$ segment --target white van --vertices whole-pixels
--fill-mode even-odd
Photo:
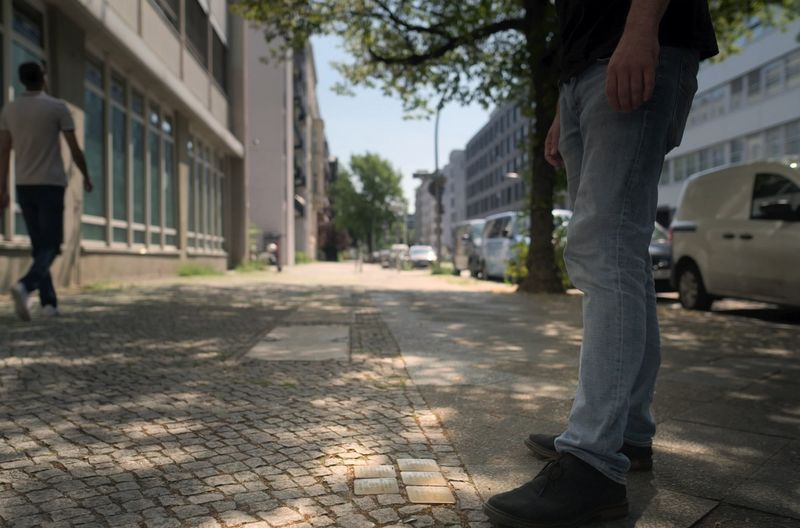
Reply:
[[[670,232],[673,240],[673,282],[679,292],[681,304],[688,309],[709,309],[715,298],[733,297],[800,307],[800,172],[784,164],[772,162],[757,162],[700,173],[690,178],[684,187]]]
[[[509,260],[515,257],[516,246],[520,243],[529,243],[529,221],[527,216],[519,212],[504,212],[487,217],[484,225],[481,266],[481,275],[483,279],[494,278],[502,279],[506,276]],[[571,217],[571,211],[558,209],[552,210],[555,226],[566,225]]]

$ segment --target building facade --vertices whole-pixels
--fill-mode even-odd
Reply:
[[[685,180],[694,173],[733,163],[772,159],[777,160],[796,160],[800,155],[800,44],[797,39],[800,29],[800,22],[794,22],[784,32],[774,28],[755,28],[754,39],[739,53],[717,63],[709,62],[702,64],[698,77],[698,88],[681,145],[668,154],[659,185],[660,220],[668,223],[671,212],[677,205]]]
[[[446,179],[446,183],[443,200],[444,213],[442,219],[442,244],[448,254],[452,254],[454,246],[453,229],[456,224],[466,219],[465,192],[466,183],[465,160],[465,150],[453,150],[449,156],[449,162],[441,171]]]
[[[229,16],[225,0],[57,0],[2,0],[2,104],[15,99],[23,90],[16,77],[18,64],[39,60],[46,65],[49,93],[66,101],[72,113],[95,188],[92,193],[83,193],[80,175],[64,147],[64,160],[70,183],[66,192],[64,245],[53,269],[54,282],[63,285],[137,276],[174,275],[180,266],[190,261],[222,269],[246,260],[247,189],[243,164],[245,124],[241,107],[234,103],[241,92],[241,22]],[[30,263],[28,238],[18,206],[7,209],[0,222],[0,286],[7,287]],[[12,160],[11,193],[14,186]]]
[[[327,233],[331,213],[327,198],[332,172],[324,125],[317,100],[317,83],[311,43],[303,49],[290,52],[281,60],[275,59],[261,29],[248,27],[245,40],[247,62],[249,66],[246,78],[247,95],[246,100],[248,126],[247,162],[251,207],[250,218],[256,240],[250,241],[256,251],[262,251],[268,242],[278,242],[282,264],[293,264],[297,255],[310,259],[318,258],[323,242],[319,232]]]
[[[529,121],[522,115],[518,105],[508,104],[493,110],[488,123],[470,139],[466,147],[465,156],[466,177],[465,188],[466,219],[483,218],[494,213],[524,209],[526,196],[524,178],[508,178],[511,173],[522,174],[528,165],[528,155],[524,148],[524,141],[530,129]]]
[[[430,193],[429,188],[431,181],[429,178],[421,178],[421,181],[415,192],[414,235],[413,243],[419,245],[426,245],[435,246],[436,241],[435,228],[435,221],[436,201],[434,196]],[[417,173],[420,175],[426,174],[424,173]]]

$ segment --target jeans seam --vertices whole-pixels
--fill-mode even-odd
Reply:
[[[643,146],[647,133],[650,112],[647,107],[642,107],[641,125],[634,157],[629,170],[626,176],[624,189],[625,195],[615,235],[615,245],[616,253],[615,257],[617,272],[617,293],[619,305],[618,319],[619,345],[616,358],[616,367],[617,375],[614,401],[617,406],[621,405],[623,378],[623,369],[622,360],[625,343],[624,336],[624,312],[625,296],[623,295],[622,280],[622,272],[620,259],[621,247],[621,231],[627,217],[630,204],[631,193],[630,192],[634,176],[640,169]],[[630,401],[624,413],[626,420],[630,410]]]

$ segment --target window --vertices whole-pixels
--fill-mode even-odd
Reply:
[[[757,70],[752,72],[747,75],[747,86],[748,90],[747,95],[748,102],[752,102],[758,100],[761,95],[761,70]]]
[[[774,95],[781,91],[782,87],[783,60],[777,60],[764,67],[764,91],[767,96]]]
[[[176,227],[176,193],[174,147],[173,130],[172,120],[170,116],[164,116],[162,123],[163,151],[164,155],[163,171],[161,185],[162,187],[161,192],[164,203],[164,212],[163,225],[165,228],[165,244],[168,246],[177,246]]]
[[[151,5],[168,21],[175,30],[180,30],[180,0],[150,0]]]
[[[44,48],[44,27],[43,16],[40,12],[21,0],[17,0],[13,2],[13,30],[15,34],[28,42],[40,48]]]
[[[186,34],[190,50],[194,53],[203,66],[208,67],[208,31],[209,23],[207,15],[197,0],[185,0],[186,26]]]
[[[731,83],[730,88],[730,109],[735,110],[741,107],[743,103],[743,77],[735,78]]]
[[[132,161],[132,179],[133,227],[134,231],[133,238],[134,244],[145,244],[145,228],[146,218],[145,214],[146,200],[146,168],[145,153],[146,147],[144,113],[144,97],[133,91],[131,99],[131,139]]]
[[[785,76],[787,89],[800,86],[800,50],[796,50],[785,57]]]
[[[698,153],[694,152],[686,156],[686,168],[687,178],[698,172]]]
[[[800,220],[800,187],[782,175],[762,173],[756,175],[753,191],[751,213],[751,219],[770,220],[781,220],[796,221]]]
[[[85,79],[84,110],[85,114],[84,135],[85,155],[88,169],[94,184],[93,192],[84,194],[84,214],[82,230],[82,239],[102,241],[106,240],[105,175],[105,111],[103,66],[99,63],[87,61],[85,69]]]
[[[127,163],[127,97],[125,80],[113,75],[111,80],[112,146],[112,195],[113,219],[127,222],[128,218]],[[114,242],[127,242],[127,230],[115,227],[113,237]]]
[[[743,161],[744,157],[744,141],[741,139],[735,139],[730,142],[730,163],[739,163]]]
[[[771,129],[767,130],[766,135],[765,150],[766,148],[766,158],[777,158],[781,156],[783,147],[782,134],[782,127],[776,127]]]
[[[787,155],[796,155],[800,154],[800,121],[795,121],[784,126],[784,153]]]
[[[659,184],[662,185],[666,185],[670,183],[670,170],[671,162],[666,160],[663,166],[660,177]]]
[[[761,160],[763,157],[764,140],[762,134],[754,134],[746,138],[746,159],[750,161]]]
[[[161,245],[161,228],[162,223],[161,200],[161,148],[160,115],[158,107],[151,104],[149,112],[149,125],[147,135],[149,162],[149,213],[150,233],[148,243],[155,245]]]
[[[674,159],[674,181],[678,182],[683,180],[687,178],[686,159],[685,155]]]
[[[719,144],[710,148],[711,167],[717,167],[721,166],[725,164],[725,159],[724,144]]]
[[[708,149],[703,149],[698,152],[698,171],[702,171],[707,170],[710,166],[710,149],[706,148]]]
[[[213,62],[212,66],[214,78],[222,90],[227,93],[227,48],[225,44],[218,35],[215,30],[213,33]]]

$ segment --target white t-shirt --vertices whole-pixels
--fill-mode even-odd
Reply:
[[[60,135],[62,131],[74,130],[75,126],[71,115],[65,103],[42,92],[26,92],[4,107],[0,119],[0,130],[6,130],[11,134],[12,147],[15,152],[15,185],[50,185],[67,186],[67,180],[61,155]]]

